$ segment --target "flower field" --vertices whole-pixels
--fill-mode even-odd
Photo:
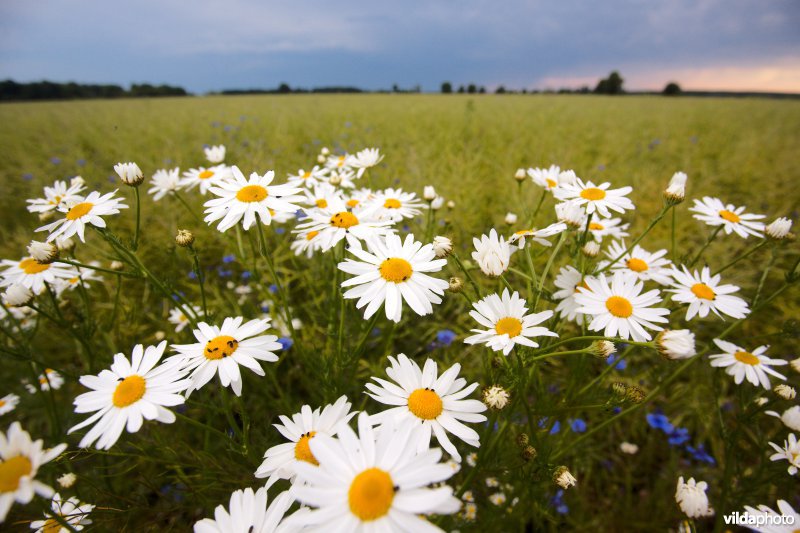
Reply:
[[[23,531],[373,531],[728,530],[733,513],[750,518],[755,530],[792,531],[799,526],[800,412],[795,389],[800,383],[800,248],[794,235],[800,202],[796,161],[800,148],[800,106],[796,101],[638,97],[364,95],[356,96],[270,96],[19,104],[0,105],[2,248],[0,326],[0,527]]]

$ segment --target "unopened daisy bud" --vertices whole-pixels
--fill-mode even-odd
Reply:
[[[175,238],[175,241],[178,246],[184,247],[188,247],[192,245],[194,241],[194,236],[191,231],[183,229],[179,229]]]
[[[553,481],[559,486],[564,489],[567,489],[572,486],[576,485],[577,479],[571,474],[566,466],[559,466],[555,471],[553,475]]]
[[[58,237],[55,241],[56,246],[58,247],[59,251],[64,253],[69,254],[73,251],[76,245],[75,241],[70,238],[66,238]]]
[[[85,184],[85,179],[80,176],[74,176],[70,181],[70,187],[86,185]]]
[[[769,399],[765,397],[758,397],[760,398],[756,398],[755,403],[759,407],[764,405],[769,402]]]
[[[780,217],[765,227],[765,232],[768,237],[775,240],[781,240],[785,239],[789,236],[792,225],[792,221],[784,217]]]
[[[511,225],[515,224],[517,221],[517,215],[509,211],[506,215],[504,220],[506,224]]]
[[[639,448],[636,444],[631,443],[627,442],[622,442],[619,447],[621,452],[632,455],[637,453]]]
[[[217,145],[204,148],[204,152],[208,161],[214,164],[222,163],[224,161],[226,153],[226,147],[223,145]]]
[[[320,152],[321,155],[326,156],[330,155],[330,151],[327,147],[323,147]]]
[[[3,299],[6,305],[13,307],[19,307],[24,306],[31,302],[34,296],[30,289],[29,289],[23,285],[17,283],[12,285],[7,288],[3,296]]]
[[[110,263],[109,268],[112,270],[120,271],[124,269],[124,264],[120,261],[115,260]]]
[[[317,156],[317,162],[321,164],[326,162],[327,158],[325,155],[321,154]]]
[[[790,365],[792,369],[796,372],[800,373],[800,358],[797,358],[790,361]]]
[[[457,293],[463,291],[463,282],[461,278],[457,277],[451,277],[449,280],[449,285],[448,289],[452,292]]]
[[[519,182],[523,182],[526,180],[527,174],[525,169],[523,168],[518,168],[515,173],[514,178],[515,180]]]
[[[676,205],[684,201],[685,197],[685,187],[687,179],[687,175],[682,172],[676,172],[672,177],[668,185],[663,194],[665,201],[671,205]]]
[[[619,382],[613,382],[611,386],[612,392],[616,395],[621,396],[625,396],[627,393],[628,387],[625,383]]]
[[[641,403],[645,400],[646,395],[645,391],[641,388],[635,385],[631,385],[627,387],[626,395],[626,399],[631,402],[637,404]]]
[[[493,385],[493,386],[484,388],[482,392],[483,398],[483,402],[489,407],[496,410],[502,410],[509,404],[510,396],[506,390],[499,386]]]
[[[596,257],[599,253],[600,249],[600,244],[593,240],[589,240],[582,248],[582,253],[587,257],[592,258]]]
[[[160,331],[160,330],[155,332],[154,337],[157,340],[155,341],[159,341],[159,342],[164,339],[166,335],[164,331]]]
[[[44,223],[52,221],[55,217],[55,212],[51,210],[52,211],[48,211],[40,212],[38,217],[40,222]]]
[[[793,400],[796,396],[796,392],[794,388],[788,385],[784,384],[778,384],[773,389],[776,394],[780,397],[786,400]]]
[[[521,452],[521,456],[524,461],[528,462],[534,459],[537,455],[537,450],[532,446],[528,445],[523,448]]]
[[[77,477],[74,473],[65,473],[56,480],[62,488],[70,488],[75,484]]]
[[[662,356],[671,360],[686,359],[692,357],[696,354],[695,345],[695,336],[691,331],[686,329],[680,330],[670,330],[664,329],[656,337],[655,343],[657,349]]]
[[[447,257],[451,253],[453,248],[451,239],[447,237],[441,236],[435,236],[433,240],[433,249],[437,258],[442,258]]]
[[[529,443],[529,436],[525,433],[521,433],[517,435],[516,440],[518,446],[523,447],[527,446]]]
[[[435,189],[433,186],[429,185],[430,186],[425,186],[423,192],[423,197],[425,200],[430,202],[434,200],[437,196]]]
[[[341,184],[342,180],[341,176],[337,174],[333,174],[329,179],[329,183],[332,185],[337,186]]]
[[[581,206],[576,203],[570,202],[563,202],[555,206],[556,215],[559,221],[564,223],[574,229],[581,228],[584,224],[585,215]]]
[[[136,163],[132,162],[126,163],[119,163],[114,166],[114,169],[124,184],[134,187],[139,186],[144,180],[144,175]]]
[[[435,211],[441,209],[444,204],[444,198],[440,196],[436,196],[438,197],[434,198],[430,205],[430,208]]]
[[[39,263],[42,264],[48,264],[53,262],[59,255],[59,250],[55,244],[36,241],[31,241],[31,242],[27,249],[29,255]]]
[[[603,340],[601,341],[595,341],[591,344],[590,348],[592,354],[601,359],[607,359],[611,355],[616,352],[616,349],[614,343],[610,341]]]
[[[449,209],[453,209],[456,207],[456,203],[452,200],[449,201],[448,200],[446,204],[448,208]]]

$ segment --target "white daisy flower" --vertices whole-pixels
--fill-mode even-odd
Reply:
[[[181,393],[190,384],[189,380],[184,379],[185,373],[176,363],[167,361],[159,365],[167,342],[163,341],[157,346],[149,346],[145,349],[140,343],[133,348],[131,360],[121,353],[116,354],[109,370],[103,370],[97,375],[85,375],[80,378],[80,383],[92,390],[77,397],[74,401],[76,414],[94,412],[89,418],[69,429],[68,433],[93,425],[80,442],[79,447],[88,447],[97,441],[95,447],[99,449],[109,449],[116,443],[124,428],[130,433],[138,432],[144,420],[156,420],[163,423],[174,423],[175,415],[167,407],[183,404],[185,400]]]
[[[621,271],[641,281],[653,281],[662,285],[668,285],[672,283],[671,261],[664,257],[667,253],[666,248],[652,253],[645,250],[637,244],[630,252],[626,253],[627,248],[624,242],[614,241],[604,253],[612,260],[618,259],[610,268],[612,272]],[[601,261],[597,267],[603,271],[610,261]]]
[[[210,325],[204,322],[199,323],[193,333],[198,342],[193,344],[170,346],[179,353],[168,360],[180,360],[180,366],[186,370],[191,370],[191,383],[186,392],[187,398],[193,391],[203,387],[218,373],[222,386],[231,386],[236,396],[241,396],[242,382],[239,365],[245,366],[261,377],[266,374],[257,361],[275,362],[279,357],[272,352],[281,349],[281,345],[277,342],[278,337],[274,335],[259,335],[271,327],[269,318],[252,320],[242,324],[243,317],[229,318],[224,319],[221,327]]]
[[[30,528],[36,530],[36,533],[68,533],[70,530],[62,526],[53,516],[59,516],[75,531],[80,531],[84,529],[84,526],[91,525],[93,521],[87,518],[95,507],[94,505],[82,503],[75,496],[64,500],[59,493],[55,493],[52,498],[51,505],[51,513],[45,513],[45,519],[31,522]]]
[[[592,317],[589,327],[590,331],[604,331],[605,336],[632,340],[639,342],[649,341],[653,336],[643,328],[659,331],[663,328],[653,322],[668,323],[669,309],[657,308],[650,307],[662,302],[658,289],[642,293],[643,283],[620,272],[615,272],[610,284],[604,274],[600,274],[599,279],[585,278],[588,289],[578,287],[579,293],[574,296],[580,306],[577,311]]]
[[[19,422],[13,422],[6,433],[0,432],[0,484],[0,523],[3,523],[12,505],[15,501],[22,504],[27,504],[33,499],[34,493],[46,498],[51,497],[54,492],[52,488],[35,479],[39,468],[44,464],[51,461],[60,455],[66,448],[67,444],[60,444],[48,450],[43,450],[43,440],[32,441],[30,435],[22,429]]]
[[[583,229],[586,225],[587,216],[583,206],[574,201],[569,201],[556,204],[554,207],[557,219],[573,229]]]
[[[52,263],[59,255],[59,249],[57,245],[53,243],[34,241],[31,242],[27,248],[28,253],[30,257],[42,264]]]
[[[544,238],[554,236],[568,230],[566,223],[558,222],[541,229],[532,228],[518,231],[513,234],[508,241],[511,244],[516,244],[519,249],[523,249],[528,237],[534,242],[543,246],[548,247],[553,245]]]
[[[792,220],[784,217],[780,217],[775,220],[765,227],[765,232],[768,237],[775,240],[781,240],[785,239],[791,235]]]
[[[553,316],[553,311],[549,310],[538,313],[527,314],[526,301],[515,291],[510,296],[507,287],[500,296],[492,294],[473,304],[474,310],[470,311],[470,316],[486,329],[472,329],[471,331],[478,334],[467,338],[463,341],[468,344],[485,344],[494,351],[502,351],[506,357],[517,344],[535,348],[540,345],[531,338],[542,336],[548,336],[557,337],[558,335],[544,327],[536,327]]]
[[[765,411],[765,414],[779,418],[785,426],[794,431],[800,431],[800,405],[796,405],[786,410],[781,414],[774,411]]]
[[[91,282],[102,281],[103,277],[94,270],[86,268],[74,267],[73,276],[66,279],[62,278],[58,278],[54,286],[57,297],[67,290],[72,290],[81,285],[88,287]],[[87,263],[91,266],[101,266],[98,261],[91,261]]]
[[[750,506],[744,506],[745,512],[755,521],[754,524],[762,524],[757,526],[748,525],[748,528],[759,533],[793,533],[797,531],[797,527],[800,523],[800,513],[794,510],[790,504],[784,500],[777,500],[777,506],[778,512],[765,505],[759,505],[757,509]]]
[[[40,294],[46,290],[46,284],[56,285],[58,279],[69,279],[76,276],[77,272],[73,267],[61,264],[51,263],[43,263],[31,257],[25,257],[18,261],[8,260],[2,260],[2,266],[6,268],[0,274],[0,286],[4,287],[16,284],[22,285],[28,288],[35,294]]]
[[[178,167],[170,170],[162,169],[157,170],[152,177],[151,182],[151,187],[147,192],[153,195],[154,201],[158,201],[168,195],[172,195],[177,191],[181,189],[181,180]]]
[[[57,390],[61,388],[64,383],[64,379],[59,372],[49,368],[46,368],[44,374],[40,374],[38,377],[39,388],[44,391]]]
[[[270,225],[272,218],[272,212],[294,214],[300,207],[292,202],[298,201],[302,198],[294,195],[301,190],[288,184],[278,185],[270,185],[274,178],[274,172],[270,171],[261,176],[254,172],[247,180],[237,166],[231,168],[233,176],[229,179],[218,183],[210,188],[210,192],[219,197],[205,202],[205,221],[210,224],[222,219],[216,228],[223,233],[241,221],[245,231],[257,222],[257,214],[263,224]]]
[[[681,475],[678,481],[675,496],[676,503],[678,503],[682,511],[690,518],[702,518],[714,515],[714,510],[710,507],[706,493],[708,487],[707,483],[703,481],[697,482],[692,477],[686,483]]]
[[[356,152],[358,153],[350,159],[350,165],[352,168],[357,169],[357,177],[361,178],[367,169],[375,166],[383,160],[384,156],[380,152],[378,148],[369,148]]]
[[[548,168],[531,168],[527,169],[527,173],[534,183],[548,191],[552,192],[559,184],[559,176],[561,172],[560,167],[552,165]]]
[[[420,453],[428,448],[432,431],[441,446],[457,461],[461,461],[460,455],[448,436],[448,431],[474,448],[480,446],[478,433],[461,422],[476,423],[484,422],[486,417],[480,414],[488,408],[482,401],[465,398],[477,388],[478,383],[467,384],[466,379],[457,377],[461,367],[457,362],[439,376],[436,362],[427,358],[423,368],[403,354],[399,354],[396,359],[389,355],[390,365],[386,370],[387,374],[395,383],[376,377],[371,378],[379,384],[367,383],[368,395],[380,403],[396,406],[371,417],[374,422],[383,423],[391,419],[397,422],[412,420],[423,429],[412,444]]]
[[[368,319],[384,304],[387,319],[399,322],[402,315],[402,305],[404,300],[418,316],[433,313],[433,304],[441,303],[444,292],[449,286],[448,281],[432,277],[426,273],[439,272],[446,265],[447,259],[436,259],[432,244],[423,244],[415,240],[413,235],[408,234],[403,242],[398,235],[388,235],[384,238],[367,241],[369,251],[351,247],[347,250],[359,260],[348,259],[338,264],[338,269],[356,276],[343,282],[341,287],[353,287],[344,293],[344,299],[358,299],[356,306],[359,310],[366,306],[364,318]]]
[[[617,189],[609,189],[610,183],[606,182],[596,186],[591,180],[585,182],[577,177],[575,183],[571,184],[564,183],[554,190],[554,195],[557,199],[565,201],[574,201],[578,205],[585,206],[587,215],[597,212],[601,217],[611,218],[610,210],[621,213],[627,210],[636,209],[627,195],[632,191],[632,187],[628,186]]]
[[[663,329],[656,337],[655,345],[660,354],[664,357],[671,360],[686,359],[696,355],[695,340],[695,335],[689,329],[675,330]]]
[[[12,307],[12,315],[16,317],[21,313],[15,313],[16,308],[28,305],[33,300],[34,296],[33,291],[21,284],[17,283],[9,286],[5,291],[2,296],[3,301],[6,306]],[[28,308],[32,314],[32,309]]]
[[[553,297],[559,301],[556,310],[561,316],[566,318],[571,321],[575,321],[581,324],[583,314],[577,311],[581,305],[576,301],[575,296],[579,291],[578,286],[590,290],[579,270],[569,265],[567,265],[561,268],[554,281],[555,286],[560,290],[553,293]]]
[[[191,169],[183,173],[179,183],[179,188],[189,190],[199,187],[200,194],[205,195],[211,187],[229,179],[232,177],[232,168],[225,165],[217,165],[208,168],[202,167]]]
[[[338,172],[342,172],[350,170],[354,159],[351,155],[347,154],[342,155],[333,155],[329,156],[325,163],[326,168]]]
[[[341,191],[328,183],[321,183],[321,184],[313,187],[313,189],[309,188],[304,189],[303,192],[305,196],[303,202],[312,208],[324,209],[328,207],[329,203],[337,199],[341,200],[342,196]]]
[[[424,519],[421,515],[434,514],[451,514],[458,511],[461,505],[450,486],[427,487],[450,478],[454,472],[448,465],[439,462],[442,450],[432,449],[418,453],[414,445],[423,429],[408,423],[397,427],[390,423],[376,431],[370,424],[368,415],[362,413],[358,418],[358,435],[346,424],[341,424],[338,440],[322,434],[310,442],[313,455],[319,459],[319,468],[304,462],[297,465],[298,477],[302,483],[295,483],[290,491],[300,502],[313,508],[309,511],[299,511],[286,520],[289,525],[314,531],[397,531],[410,533],[442,531]]]
[[[694,206],[688,209],[696,213],[693,217],[711,226],[722,226],[726,234],[736,233],[744,239],[751,235],[763,238],[764,224],[756,221],[765,218],[765,215],[746,214],[744,206],[736,207],[731,204],[724,204],[720,199],[706,196],[701,200],[694,199]]]
[[[714,338],[714,342],[724,353],[710,355],[711,366],[726,368],[726,373],[733,376],[736,384],[741,384],[745,378],[753,385],[757,387],[760,385],[769,390],[771,386],[767,373],[779,379],[786,380],[785,376],[773,370],[770,366],[788,365],[788,361],[781,359],[773,359],[766,356],[766,352],[769,346],[760,346],[751,352],[730,342]]]
[[[194,524],[194,533],[272,533],[276,531],[286,512],[292,504],[294,500],[288,491],[282,492],[268,505],[267,487],[260,487],[255,493],[252,488],[234,491],[231,495],[228,510],[222,505],[216,506],[214,514],[214,520],[206,518]]]
[[[344,201],[338,198],[331,198],[326,208],[310,209],[305,209],[309,219],[300,223],[294,233],[307,234],[314,231],[318,232],[314,238],[318,239],[320,250],[328,251],[345,238],[350,248],[361,248],[361,241],[394,232],[391,228],[392,220],[379,221],[359,206],[350,211]]]
[[[740,290],[736,285],[720,285],[721,278],[719,274],[711,276],[709,267],[704,267],[700,273],[696,270],[692,272],[682,265],[682,271],[673,266],[672,271],[674,282],[671,289],[665,291],[674,293],[673,301],[689,304],[685,320],[690,320],[696,315],[704,319],[712,310],[717,316],[727,315],[737,319],[745,318],[750,312],[747,303],[742,299],[731,294]]]
[[[124,163],[120,162],[115,165],[114,169],[122,182],[127,185],[135,187],[141,184],[144,179],[144,174],[135,162],[128,162]]]
[[[8,413],[14,410],[19,402],[20,398],[17,394],[10,393],[0,399],[0,415]]]
[[[601,242],[604,237],[610,237],[614,239],[621,240],[630,234],[626,231],[629,227],[628,223],[623,224],[621,218],[601,218],[593,217],[593,219],[589,224],[588,230],[596,242]]]
[[[789,464],[788,471],[789,474],[794,476],[800,468],[800,443],[797,439],[794,433],[790,433],[787,440],[784,441],[783,448],[772,442],[769,443],[777,453],[770,456],[771,461],[787,460]]]
[[[670,180],[668,185],[663,194],[664,198],[671,204],[677,204],[683,202],[685,195],[685,188],[688,177],[685,173],[681,171],[674,173]]]
[[[63,205],[58,209],[65,213],[65,217],[52,223],[36,229],[36,231],[49,231],[47,242],[60,238],[68,238],[77,234],[82,242],[85,242],[85,229],[87,224],[102,228],[106,228],[106,222],[101,217],[120,213],[120,209],[128,208],[126,204],[121,203],[120,199],[114,197],[116,190],[103,195],[96,191],[91,192],[87,197],[75,199],[72,203]]]
[[[380,220],[387,219],[397,222],[404,219],[413,218],[421,214],[421,210],[428,207],[412,192],[405,192],[401,189],[388,188],[382,191],[375,192],[369,201],[364,203],[363,207],[369,214]]]
[[[354,210],[362,207],[368,202],[374,198],[375,194],[370,188],[362,188],[357,190],[347,191],[343,191],[346,195],[346,205],[348,209]]]
[[[218,164],[223,162],[225,158],[226,154],[226,147],[223,145],[218,145],[214,146],[209,146],[204,148],[204,152],[207,160],[213,164]]]
[[[298,234],[297,238],[291,243],[290,248],[297,255],[305,254],[307,258],[311,258],[315,252],[321,250],[321,244],[319,239],[317,239],[320,232],[316,230],[303,232]]]
[[[174,308],[170,310],[168,320],[170,323],[175,325],[175,332],[178,333],[182,331],[190,322],[189,318],[185,316],[184,312],[179,308]],[[191,307],[196,316],[201,316],[203,309],[199,306],[192,305]]]
[[[497,277],[504,273],[509,268],[511,255],[517,249],[511,247],[508,242],[504,237],[499,236],[493,227],[488,236],[483,234],[480,239],[473,237],[473,242],[475,250],[471,255],[473,259],[477,262],[482,272],[488,276]]]
[[[68,186],[65,181],[57,180],[52,187],[44,186],[44,198],[28,199],[28,211],[42,213],[56,210],[60,206],[72,204],[83,200],[80,194],[85,188],[83,183],[79,181],[71,182]]]
[[[328,170],[315,165],[309,172],[299,168],[297,173],[293,175],[289,174],[287,182],[297,186],[309,188],[317,186],[327,182],[326,181]]]
[[[351,189],[355,188],[355,182],[356,176],[354,171],[347,168],[348,169],[331,170],[329,175],[325,178],[327,183],[341,189]]]
[[[270,477],[266,486],[271,486],[276,479],[293,479],[295,475],[295,466],[300,460],[315,465],[319,465],[309,446],[310,441],[318,435],[335,436],[339,423],[343,421],[347,423],[357,412],[350,412],[351,405],[348,401],[346,396],[342,396],[333,404],[326,405],[321,411],[319,407],[312,411],[309,405],[304,405],[299,413],[294,414],[291,418],[281,415],[279,418],[283,424],[274,424],[275,428],[290,442],[271,447],[264,453],[264,460],[255,473],[256,478]]]

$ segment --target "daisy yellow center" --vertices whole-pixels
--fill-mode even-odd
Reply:
[[[557,185],[557,183],[556,181],[549,178],[547,178],[546,181],[548,187],[553,188]]]
[[[406,282],[411,276],[413,271],[410,263],[404,259],[400,258],[389,258],[382,262],[379,268],[380,275],[387,281],[398,283]]]
[[[432,420],[437,418],[443,411],[443,404],[441,399],[436,392],[428,388],[413,390],[408,399],[408,406],[410,411],[419,418],[426,420]]]
[[[22,477],[30,475],[32,470],[32,464],[29,458],[25,456],[18,455],[0,463],[0,493],[16,491],[19,485],[19,482]]]
[[[344,156],[340,156],[338,159],[337,164],[338,167],[340,167],[344,166],[345,158]]]
[[[526,230],[520,230],[515,232],[514,235],[522,236],[527,235],[533,232],[533,230],[529,230],[525,229]]]
[[[117,386],[114,392],[112,400],[115,406],[121,408],[126,407],[135,403],[141,399],[145,393],[146,387],[146,380],[140,376],[134,374],[123,379]]]
[[[643,260],[636,258],[631,258],[626,263],[628,268],[636,272],[643,272],[648,270],[648,264]]]
[[[301,436],[295,447],[295,459],[310,463],[319,467],[319,463],[316,459],[311,451],[309,443],[310,439],[314,437],[316,433],[314,430]]]
[[[19,268],[23,270],[27,274],[36,274],[44,271],[50,268],[50,264],[43,264],[32,258],[26,258],[19,263]]]
[[[235,338],[225,335],[218,336],[207,342],[204,351],[204,356],[210,360],[218,360],[232,355],[238,347],[238,342]]]
[[[587,290],[591,291],[591,290],[584,279],[575,286],[574,292],[579,293],[579,288],[583,288]]]
[[[347,229],[359,223],[359,221],[357,217],[351,213],[346,211],[345,211],[334,214],[331,218],[330,222],[332,226],[340,228]]]
[[[716,296],[715,292],[707,285],[702,283],[696,283],[691,288],[692,293],[699,298],[709,300],[714,300]]]
[[[84,202],[75,205],[67,212],[66,217],[67,220],[76,220],[88,214],[94,206],[94,204],[90,202]]]
[[[604,190],[597,188],[587,188],[581,191],[580,196],[585,199],[591,201],[603,200],[606,196],[606,192]]]
[[[611,314],[620,318],[627,318],[631,316],[633,312],[632,304],[626,298],[618,296],[612,296],[606,300],[606,307]]]
[[[0,400],[0,408],[6,405],[6,401],[1,399]]]
[[[328,203],[326,199],[317,199],[315,203],[318,208],[326,208],[328,205]]]
[[[357,206],[359,204],[359,200],[355,199],[351,199],[347,201],[346,205],[351,208],[353,208]]]
[[[595,222],[591,222],[589,225],[589,229],[592,230],[598,231],[604,229],[604,226],[601,224]]]
[[[741,220],[739,216],[736,214],[728,210],[721,210],[720,212],[719,210],[719,215],[724,219],[728,221],[733,223],[737,223]]]
[[[386,208],[393,209],[397,209],[401,207],[401,203],[399,200],[392,198],[388,198],[384,203],[384,207]]]
[[[389,512],[395,495],[394,485],[391,477],[387,472],[375,467],[364,470],[353,479],[348,492],[348,501],[351,512],[362,521],[366,522],[375,520],[384,516]]]
[[[42,533],[56,533],[61,532],[62,526],[57,520],[53,518],[49,518],[45,523],[42,529]]]
[[[749,365],[754,366],[758,365],[760,361],[758,357],[748,352],[738,351],[734,353],[735,359],[745,364]]]
[[[307,234],[306,239],[309,240],[309,241],[316,237],[319,233],[319,231],[311,231]]]
[[[198,178],[202,180],[208,179],[214,176],[214,172],[209,170],[204,170],[198,174]]]
[[[512,338],[518,336],[522,330],[522,324],[519,319],[512,317],[504,317],[497,321],[495,325],[495,329],[498,335],[508,334]]]
[[[305,172],[302,177],[302,179],[307,179],[311,177],[311,172]]]
[[[237,200],[247,203],[259,202],[265,199],[268,195],[267,189],[259,185],[247,185],[238,191],[236,195]]]

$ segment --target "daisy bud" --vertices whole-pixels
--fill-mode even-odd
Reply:
[[[178,246],[184,247],[188,247],[192,245],[194,241],[194,235],[188,230],[180,229],[175,237],[175,241]]]
[[[616,349],[614,343],[610,341],[603,340],[601,341],[596,341],[591,344],[590,349],[592,354],[601,359],[605,360],[611,355],[616,352]]]
[[[115,261],[117,260],[110,262],[109,268],[112,270],[120,271],[124,269],[124,264],[120,261]]]
[[[695,336],[691,331],[686,329],[680,330],[670,330],[664,329],[656,337],[655,343],[657,349],[662,356],[671,360],[686,359],[692,357],[696,354],[695,345]]]
[[[779,418],[785,426],[794,431],[800,431],[800,406],[796,405],[780,414],[774,411],[765,411],[765,414]]]
[[[504,389],[496,384],[490,387],[484,388],[482,392],[483,398],[483,402],[489,407],[496,410],[502,410],[507,406],[510,400],[510,394]]]
[[[627,387],[626,395],[625,396],[627,400],[633,403],[638,404],[643,402],[646,396],[645,391],[641,388],[635,385],[631,385]]]
[[[59,250],[55,244],[36,241],[31,241],[31,242],[27,249],[29,255],[39,263],[42,264],[50,264],[59,256]]]
[[[461,278],[457,277],[451,277],[449,280],[449,289],[451,292],[458,293],[463,290],[463,282]]]
[[[667,188],[664,191],[663,196],[666,202],[671,205],[676,205],[684,201],[685,197],[685,186],[687,179],[687,175],[682,172],[676,172],[671,178]]]
[[[39,217],[40,222],[44,223],[52,221],[55,217],[55,212],[53,211],[45,211],[39,213]]]
[[[592,258],[596,257],[599,253],[600,249],[600,244],[593,240],[589,240],[582,248],[582,253],[587,257]]]
[[[790,365],[792,369],[796,372],[800,373],[800,358],[797,358],[790,361]]]
[[[515,224],[517,221],[517,215],[513,213],[509,212],[506,215],[504,220],[506,224],[511,225]]]
[[[333,174],[329,179],[329,183],[334,186],[337,186],[341,184],[342,180],[342,178],[337,174]]]
[[[424,200],[431,202],[432,201],[437,197],[435,189],[433,186],[429,185],[430,186],[425,186],[423,192],[423,196]]]
[[[162,341],[165,337],[166,335],[164,331],[157,331],[156,333],[155,331],[154,337],[158,342]]]
[[[431,203],[430,208],[436,211],[437,210],[441,209],[444,204],[444,198],[440,196],[436,196]]]
[[[442,258],[447,257],[451,253],[453,248],[451,239],[447,237],[441,236],[435,236],[433,240],[433,249],[437,258]]]
[[[792,225],[792,221],[784,217],[780,217],[765,227],[765,232],[768,237],[775,240],[781,240],[785,239],[789,236]]]
[[[523,447],[527,446],[529,443],[529,436],[525,433],[521,433],[517,435],[516,440],[518,446]]]
[[[453,209],[456,207],[456,203],[453,201],[451,200],[446,203],[448,209]]]
[[[5,304],[12,307],[19,307],[24,306],[31,302],[34,296],[30,289],[20,284],[13,284],[7,288],[3,296]]]
[[[317,156],[317,162],[321,164],[325,163],[327,159],[328,158],[324,155],[321,154]]]
[[[526,171],[524,168],[518,168],[515,173],[514,178],[517,181],[521,183],[521,182],[525,181],[527,176]]]
[[[627,442],[622,442],[619,447],[621,452],[632,455],[637,453],[639,448],[636,444],[631,443]]]
[[[581,206],[571,202],[563,202],[555,206],[556,215],[559,221],[564,223],[574,229],[578,229],[584,226],[585,215]]]
[[[80,176],[74,176],[70,181],[70,185],[71,187],[76,186],[82,186],[86,183],[84,179]]]
[[[760,397],[755,400],[755,404],[760,407],[764,405],[769,402],[768,398],[764,397]]]
[[[627,385],[621,382],[614,382],[611,386],[613,393],[618,396],[625,396],[628,389]]]
[[[330,151],[327,147],[323,147],[320,152],[321,155],[326,156],[330,155]]]
[[[779,384],[774,387],[774,392],[780,397],[786,400],[793,400],[796,396],[796,392],[794,388],[788,385],[783,384]]]
[[[707,487],[707,483],[703,481],[695,483],[694,478],[690,478],[685,484],[682,475],[678,481],[675,499],[683,512],[690,518],[700,518],[714,515],[714,510],[710,507],[706,493]]]
[[[571,474],[566,466],[559,466],[555,471],[553,475],[553,481],[559,486],[564,489],[567,489],[572,486],[576,485],[577,479]]]
[[[77,477],[74,473],[65,473],[56,480],[62,488],[70,488],[75,484]]]
[[[204,152],[208,161],[215,164],[221,163],[224,161],[226,153],[226,147],[223,145],[217,145],[204,148]]]
[[[528,445],[523,448],[521,452],[521,456],[524,461],[528,462],[534,459],[537,455],[536,449],[532,446]]]
[[[139,186],[144,180],[144,176],[141,170],[136,163],[132,162],[126,163],[119,163],[114,166],[114,169],[124,184],[134,187]]]
[[[63,253],[69,254],[73,251],[76,245],[75,241],[70,238],[65,238],[59,237],[55,239],[55,243],[60,252],[65,252]]]

